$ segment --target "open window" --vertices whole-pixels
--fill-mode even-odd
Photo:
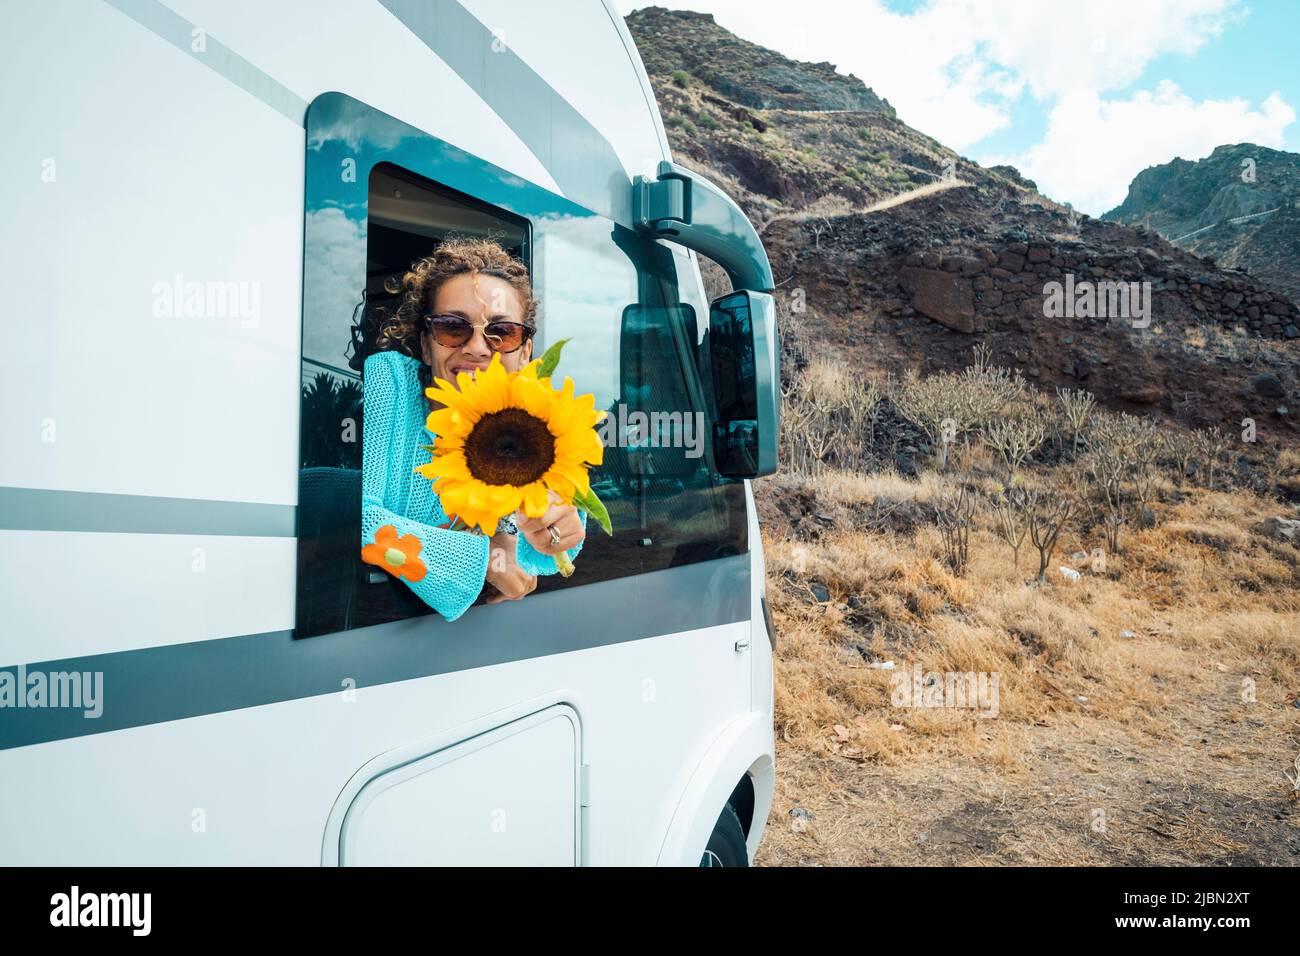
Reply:
[[[340,301],[332,308],[317,309],[309,318],[317,324],[305,328],[300,519],[299,636],[357,628],[432,612],[399,579],[358,559],[364,418],[364,360],[383,345],[377,340],[382,318],[397,309],[402,276],[450,235],[492,238],[527,263],[530,254],[528,221],[425,179],[392,163],[382,162],[372,166],[367,181],[364,236],[364,268],[349,286],[346,276],[334,276]],[[353,295],[354,305],[346,328],[340,320],[344,295]]]
[[[307,178],[304,258],[302,399],[296,637],[308,637],[431,614],[405,583],[360,559],[366,359],[377,350],[380,312],[397,306],[392,282],[448,235],[491,236],[528,264],[540,305],[534,357],[553,341],[569,338],[558,373],[572,376],[579,393],[591,392],[612,418],[605,432],[605,465],[592,471],[592,482],[609,509],[615,534],[608,538],[592,521],[573,577],[539,577],[537,593],[576,588],[606,580],[741,553],[747,549],[744,484],[719,476],[713,454],[709,368],[699,357],[709,315],[691,260],[671,248],[351,99],[335,92],[314,100],[307,114]]]

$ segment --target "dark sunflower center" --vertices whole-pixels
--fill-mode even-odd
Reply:
[[[465,443],[465,453],[468,467],[473,477],[488,484],[523,486],[541,478],[554,462],[555,456],[554,440],[545,423],[519,408],[506,408],[499,412],[486,415],[475,424]]]

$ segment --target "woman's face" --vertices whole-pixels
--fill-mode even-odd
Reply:
[[[490,275],[463,273],[444,281],[439,287],[434,298],[432,315],[455,315],[465,319],[475,327],[468,341],[456,348],[440,345],[430,331],[421,334],[422,358],[430,366],[433,378],[441,378],[458,388],[456,374],[463,371],[472,374],[487,368],[493,353],[484,335],[484,325],[494,321],[509,321],[524,324],[523,306],[518,294],[508,281]],[[501,354],[501,362],[507,372],[518,371],[531,360],[532,342],[530,337],[514,352]]]

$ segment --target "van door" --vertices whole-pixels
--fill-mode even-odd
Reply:
[[[580,862],[579,723],[575,712],[567,705],[556,705],[378,773],[361,788],[347,810],[340,833],[339,858],[343,865],[380,866],[476,865],[495,866],[574,866]]]

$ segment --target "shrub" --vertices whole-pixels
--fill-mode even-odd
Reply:
[[[943,495],[935,504],[936,519],[943,536],[946,561],[955,574],[964,574],[969,558],[969,534],[976,507],[976,496],[963,485],[956,494]]]
[[[999,419],[985,424],[981,436],[984,443],[997,452],[1005,465],[1008,484],[1014,482],[1018,470],[1025,460],[1042,446],[1047,434],[1047,420],[1034,410]]]
[[[875,383],[851,373],[845,365],[837,361],[815,360],[782,394],[782,431],[781,448],[786,451],[791,470],[804,474],[820,474],[829,463],[853,469],[864,467],[870,460],[876,424],[880,414],[881,391]]]
[[[1095,402],[1095,396],[1085,390],[1073,390],[1057,388],[1056,393],[1061,404],[1064,417],[1070,427],[1072,436],[1071,455],[1075,454],[1081,436]]]
[[[1205,465],[1207,478],[1206,488],[1214,489],[1214,475],[1218,458],[1227,449],[1227,437],[1218,427],[1208,429],[1198,430],[1194,437],[1198,456]]]
[[[1051,496],[1030,493],[1030,500],[1027,510],[1027,521],[1030,539],[1039,554],[1039,567],[1037,579],[1040,584],[1046,583],[1046,571],[1051,561],[1062,529],[1072,510],[1072,503],[1065,495]]]
[[[890,397],[901,414],[924,432],[936,450],[937,467],[942,471],[947,468],[948,446],[959,438],[981,428],[1010,404],[1023,396],[1026,384],[1020,374],[991,364],[989,349],[977,345],[973,364],[960,373],[941,372],[922,379],[912,375],[900,382],[890,382]]]
[[[1028,529],[1028,509],[1032,499],[1026,489],[1015,487],[1001,489],[999,495],[993,500],[998,533],[1013,551],[1013,560],[1014,566],[1018,572],[1018,556]]]

